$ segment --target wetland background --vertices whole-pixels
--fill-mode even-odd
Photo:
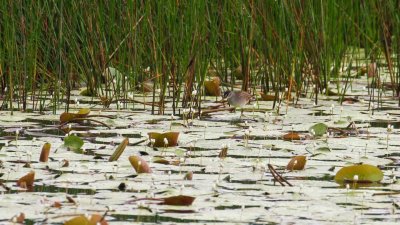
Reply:
[[[400,158],[399,152],[398,111],[400,87],[400,0],[256,1],[237,0],[227,1],[64,1],[4,0],[0,6],[0,83],[1,95],[0,128],[0,222],[5,224],[22,223],[83,224],[88,218],[101,223],[123,224],[127,222],[155,223],[250,224],[360,224],[399,223],[400,186],[397,181]],[[362,163],[373,165],[382,175],[378,182],[357,182],[360,177],[351,177],[348,185],[338,184],[335,177],[340,169]],[[219,94],[228,89],[249,91],[256,99],[244,108],[246,117],[242,118],[225,105]],[[150,133],[179,132],[179,140],[162,139],[158,141]],[[21,179],[35,171],[31,186],[21,185]],[[301,157],[308,159],[301,169],[294,169]],[[42,159],[42,151],[47,151],[47,160]]]

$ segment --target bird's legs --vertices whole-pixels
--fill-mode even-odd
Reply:
[[[240,119],[243,117],[247,117],[244,115],[244,111],[242,107],[241,110]]]

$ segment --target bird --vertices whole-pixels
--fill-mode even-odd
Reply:
[[[225,91],[223,97],[227,99],[229,105],[230,105],[236,108],[241,108],[241,117],[243,114],[243,106],[244,106],[249,103],[252,98],[252,94],[251,96],[248,92],[242,91],[233,91],[227,90],[229,91]]]

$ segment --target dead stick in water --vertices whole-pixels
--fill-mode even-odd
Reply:
[[[268,164],[268,167],[275,180],[281,184],[283,186],[285,186],[284,182],[285,183],[290,186],[294,186],[290,183],[277,172],[271,164]]]

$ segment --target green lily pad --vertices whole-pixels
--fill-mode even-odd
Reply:
[[[333,122],[335,123],[333,124],[345,124],[348,122],[343,120],[338,120]]]
[[[64,142],[64,146],[67,147],[75,152],[80,153],[82,153],[81,147],[82,147],[84,143],[82,139],[77,136],[73,135],[72,135],[65,137]]]
[[[339,170],[336,174],[334,179],[338,183],[354,182],[367,183],[378,182],[382,180],[383,178],[383,173],[378,167],[371,165],[365,164],[361,164],[363,165],[356,165],[344,167]]]
[[[182,149],[176,149],[175,151],[175,155],[179,157],[184,157],[185,155],[185,153],[187,152]]]
[[[332,150],[328,147],[325,146],[321,147],[320,147],[316,149],[316,151],[321,152],[329,152]]]
[[[326,124],[322,123],[318,123],[314,125],[309,128],[309,132],[312,133],[312,129],[314,132],[314,136],[322,136],[327,133],[328,127]]]

